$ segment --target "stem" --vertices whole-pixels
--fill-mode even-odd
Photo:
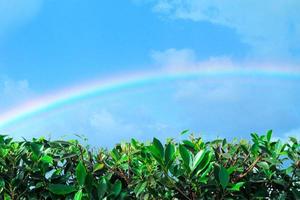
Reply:
[[[173,177],[170,177],[165,169],[164,168],[164,173],[167,178],[168,178],[170,182],[177,191],[187,199],[189,200],[193,200],[187,196],[180,188],[178,188],[176,184],[172,178]]]
[[[237,182],[246,176],[249,172],[253,170],[253,169],[260,160],[261,160],[262,156],[259,156],[248,168],[244,173],[239,175],[234,179],[233,178],[233,182]]]

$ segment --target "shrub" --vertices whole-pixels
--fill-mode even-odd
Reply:
[[[167,140],[166,144],[162,144],[158,139],[154,138],[152,143],[144,143],[133,139],[129,142],[118,144],[111,150],[101,150],[94,152],[88,148],[81,145],[76,140],[68,141],[49,141],[43,138],[30,140],[16,141],[6,136],[0,136],[0,199],[8,200],[43,199],[72,199],[76,200],[85,199],[185,199],[189,200],[200,199],[300,199],[300,179],[299,142],[293,137],[287,142],[271,140],[272,130],[265,135],[251,134],[252,141],[241,140],[228,143],[225,139],[219,139],[205,143],[201,138],[191,135],[189,139],[178,142],[172,139]]]

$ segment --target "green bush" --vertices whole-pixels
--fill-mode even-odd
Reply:
[[[252,141],[241,140],[228,143],[226,139],[207,142],[191,135],[189,140],[177,141],[171,139],[167,140],[166,144],[162,144],[158,139],[154,138],[152,143],[143,143],[132,139],[130,143],[117,144],[111,151],[102,149],[96,152],[79,144],[78,141],[49,141],[43,138],[30,141],[16,141],[6,136],[0,136],[0,199],[8,200],[39,199],[72,199],[76,200],[85,199],[193,199],[300,199],[300,179],[299,142],[293,137],[287,142],[271,140],[272,130],[265,135],[251,134]]]

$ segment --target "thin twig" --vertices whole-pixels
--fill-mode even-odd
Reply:
[[[249,172],[253,170],[253,169],[260,160],[261,160],[262,156],[259,156],[248,168],[244,173],[239,175],[234,179],[233,178],[233,182],[237,182],[247,175]]]

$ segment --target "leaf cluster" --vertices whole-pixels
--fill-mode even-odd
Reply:
[[[133,139],[129,142],[119,143],[112,150],[102,149],[95,151],[83,146],[77,140],[63,141],[50,141],[43,138],[20,141],[16,141],[7,136],[0,136],[0,200],[71,199],[77,200],[94,199],[184,199],[188,200],[205,199],[300,199],[300,145],[298,140],[292,137],[286,142],[272,139],[272,131],[268,131],[266,135],[251,134],[251,141],[244,140],[227,142],[225,138],[206,142],[202,138],[191,135],[189,139],[178,141],[169,138],[165,144],[155,137],[152,142],[144,143]]]

